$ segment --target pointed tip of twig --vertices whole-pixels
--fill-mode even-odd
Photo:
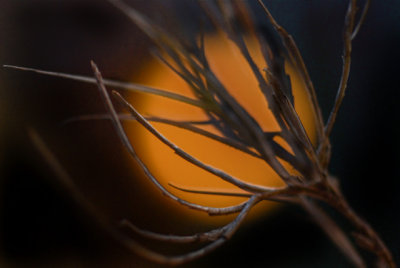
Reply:
[[[15,65],[7,64],[3,64],[2,67],[4,68],[19,69],[24,69],[24,67],[17,66]]]
[[[122,97],[122,95],[116,90],[111,90],[111,93],[114,95]]]
[[[168,185],[174,188],[178,189],[180,188],[171,182],[168,182]]]
[[[353,32],[351,36],[351,40],[353,40],[357,35],[361,27],[364,22],[370,6],[371,0],[367,0],[365,4],[361,15],[359,20],[358,21],[357,25],[355,26]]]
[[[187,189],[186,189],[177,185],[176,185],[171,182],[166,183],[169,184],[167,185],[175,189],[181,191],[186,192],[189,190]]]
[[[98,67],[94,61],[95,60],[90,60],[90,62],[93,72],[94,70],[94,72],[96,76],[99,72],[100,74]]]
[[[23,67],[12,65],[7,64],[3,64],[2,66],[3,68],[7,68],[21,70],[29,70],[30,68]]]
[[[111,93],[112,97],[113,97],[118,101],[126,106],[130,105],[124,97],[119,92],[115,90],[111,90]]]
[[[171,182],[168,182],[168,185],[175,189],[180,190],[178,191],[188,192],[192,192],[192,190],[176,185]]]

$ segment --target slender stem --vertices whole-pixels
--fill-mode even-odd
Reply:
[[[207,245],[183,255],[168,257],[151,250],[109,228],[101,217],[97,217],[115,238],[122,242],[140,255],[156,262],[173,265],[181,264],[205,255],[220,246],[233,235],[253,206],[261,200],[285,200],[299,203],[312,215],[322,228],[350,259],[357,267],[365,267],[365,263],[346,235],[310,198],[324,202],[342,214],[355,228],[354,239],[359,246],[376,255],[382,267],[396,267],[391,253],[383,241],[367,222],[354,212],[336,185],[331,184],[326,174],[330,155],[330,147],[329,138],[345,94],[350,73],[352,42],[365,18],[371,0],[367,0],[359,21],[356,23],[357,0],[350,0],[345,20],[342,74],[334,104],[324,129],[318,102],[315,92],[303,60],[292,38],[274,19],[263,3],[259,0],[272,24],[282,39],[291,60],[299,71],[304,81],[315,112],[317,128],[318,148],[316,153],[309,139],[296,112],[279,84],[273,86],[273,79],[266,80],[253,60],[241,35],[236,33],[232,21],[235,15],[233,5],[228,1],[220,0],[220,13],[211,1],[202,3],[210,7],[210,14],[220,27],[236,44],[247,61],[276,117],[282,125],[283,138],[288,138],[289,144],[297,141],[295,149],[302,152],[305,159],[311,162],[311,169],[320,171],[323,180],[319,180],[316,176],[310,176],[310,182],[306,183],[289,173],[276,158],[281,154],[267,137],[255,119],[249,114],[225,88],[209,67],[204,53],[204,58],[196,58],[179,40],[164,32],[145,17],[119,0],[108,0],[124,12],[162,48],[163,48],[179,68],[170,67],[187,82],[198,95],[198,99],[191,99],[182,95],[144,86],[103,79],[96,65],[92,62],[95,78],[51,72],[34,69],[12,66],[6,67],[97,84],[109,116],[119,137],[130,153],[137,161],[149,179],[168,197],[190,208],[207,212],[211,215],[223,215],[241,212],[229,225],[208,232],[187,236],[162,235],[132,227],[134,231],[148,238],[172,242],[211,242]],[[198,107],[219,117],[241,137],[248,138],[247,143],[240,144],[241,139],[231,141],[196,127],[190,123],[158,118],[152,120],[183,128],[223,143],[257,157],[262,157],[280,176],[283,180],[299,179],[283,188],[271,188],[251,184],[231,176],[223,171],[206,164],[188,154],[166,138],[159,132],[119,94],[112,92],[118,99],[147,130],[181,157],[191,163],[248,192],[240,193],[217,191],[209,191],[171,186],[179,190],[196,194],[239,196],[247,198],[246,202],[230,207],[212,208],[191,203],[177,197],[160,184],[136,153],[125,132],[121,122],[122,118],[116,111],[104,85],[109,85],[162,96]],[[74,190],[74,185],[70,183],[66,173],[37,136],[31,134],[32,138],[68,189]],[[89,212],[93,211],[78,191],[74,198],[86,205]],[[251,151],[252,145],[260,154]],[[199,49],[204,52],[204,43]],[[308,173],[300,175],[307,178]]]
[[[241,197],[248,197],[248,198],[252,196],[252,194],[243,192],[233,192],[221,190],[222,191],[210,190],[206,190],[194,189],[186,188],[175,185],[171,183],[169,183],[170,186],[178,190],[189,193],[199,194],[214,195],[222,196]]]
[[[313,219],[320,227],[339,248],[345,256],[347,256],[352,263],[357,267],[361,268],[365,268],[366,264],[350,240],[344,232],[329,216],[329,215],[319,208],[317,204],[310,199],[304,196],[300,196],[301,204],[306,211],[310,214]]]
[[[196,166],[242,189],[246,191],[253,192],[268,192],[275,191],[275,189],[259,185],[254,185],[243,181],[230,175],[219,169],[213,167],[204,163],[186,152],[170,141],[154,128],[141,114],[137,112],[135,108],[129,103],[117,92],[113,91],[114,97],[115,95],[122,104],[127,108],[140,124],[141,124],[151,133],[158,139],[173,150],[179,156]]]
[[[127,238],[127,245],[130,246],[133,251],[139,254],[143,257],[152,261],[157,262],[161,264],[172,265],[176,265],[183,264],[203,256],[213,251],[219,247],[232,237],[232,236],[246,217],[250,210],[254,205],[260,201],[260,198],[257,196],[252,196],[246,203],[245,207],[241,211],[237,217],[229,224],[227,226],[223,227],[224,231],[219,235],[217,239],[211,243],[197,250],[192,251],[186,254],[175,256],[166,256],[153,251],[146,248],[134,241]]]
[[[135,92],[145,93],[167,98],[173,100],[204,109],[208,109],[205,104],[198,100],[187,97],[186,96],[171,92],[165,90],[139,84],[127,82],[118,81],[109,79],[103,79],[104,85],[123,89]],[[88,83],[93,84],[97,84],[96,78],[88,76],[84,76],[80,75],[49,71],[32,68],[10,65],[3,65],[4,68],[8,68],[23,71],[32,72],[44,75],[56,77]]]
[[[350,72],[351,61],[352,41],[352,37],[354,30],[355,19],[356,11],[356,0],[351,0],[349,4],[346,16],[345,25],[344,40],[343,61],[343,65],[341,78],[335,101],[329,117],[325,127],[325,134],[326,140],[330,135],[334,124],[339,110],[341,106],[346,90]]]
[[[144,117],[147,121],[160,123],[183,129],[222,143],[230,147],[240,151],[257,158],[264,160],[262,156],[250,147],[242,142],[226,137],[215,134],[211,132],[195,126],[196,125],[205,125],[213,123],[210,121],[180,121],[158,117],[148,116]],[[300,172],[304,171],[304,167],[298,158],[297,158],[286,150],[280,144],[273,140],[273,137],[278,134],[272,133],[271,137],[269,137],[269,141],[275,152],[278,157],[290,163],[294,168]],[[88,120],[107,120],[112,119],[110,114],[93,114],[91,115],[84,115],[71,118],[62,122],[61,125],[63,125],[74,122]],[[119,120],[132,120],[136,121],[136,118],[130,114],[118,114]]]
[[[323,124],[322,115],[320,107],[314,87],[311,79],[309,75],[303,59],[299,50],[296,44],[291,35],[287,33],[285,29],[277,23],[262,0],[258,0],[259,4],[261,5],[265,12],[269,20],[280,36],[292,61],[296,66],[306,86],[307,92],[311,101],[314,112],[316,127],[317,135],[319,140],[322,140],[323,134]]]
[[[181,204],[190,208],[206,212],[210,214],[225,214],[234,213],[241,209],[244,205],[242,204],[234,206],[221,208],[208,207],[185,201],[172,194],[167,190],[161,184],[153,175],[148,168],[138,156],[136,153],[125,132],[109,96],[104,84],[102,76],[95,63],[92,61],[91,63],[96,79],[99,91],[106,108],[110,114],[114,128],[123,144],[128,151],[141,167],[143,171],[150,180],[164,195]]]
[[[344,198],[340,198],[335,206],[356,228],[357,232],[355,236],[359,245],[364,248],[368,250],[377,256],[383,263],[387,264],[387,267],[395,268],[396,266],[391,253],[383,241],[373,228],[352,209]]]
[[[365,4],[360,18],[352,34],[351,38],[354,39],[357,35],[361,27],[364,22],[366,15],[368,12],[370,6],[371,0],[367,0]]]
[[[227,232],[231,232],[230,229],[235,228],[234,226],[239,224],[237,218],[243,217],[241,212],[234,220],[227,224],[221,227],[214,229],[210,231],[199,233],[192,235],[167,235],[144,230],[136,226],[129,221],[125,219],[120,222],[121,227],[127,227],[134,232],[146,238],[160,241],[178,243],[186,243],[207,242],[214,241],[224,236]],[[256,203],[259,198],[255,196],[250,196],[250,200],[246,201],[245,205],[241,210],[248,210]]]
[[[328,204],[339,212],[348,219],[351,224],[355,227],[356,231],[353,235],[356,239],[357,244],[361,247],[367,250],[373,254],[377,256],[378,260],[387,267],[395,268],[396,266],[391,253],[383,241],[373,228],[353,210],[344,197],[338,189],[332,189],[330,185],[325,185],[326,187],[320,193],[321,200],[325,201]]]

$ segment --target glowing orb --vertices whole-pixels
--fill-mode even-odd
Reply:
[[[215,191],[242,192],[242,190],[203,170],[185,161],[141,127],[136,124],[128,124],[127,130],[140,156],[160,182],[168,189],[179,197],[188,201],[208,206],[219,207],[234,205],[243,202],[244,198],[187,193],[174,189],[167,184],[171,183],[185,188]],[[206,56],[213,71],[228,90],[237,100],[259,123],[264,131],[276,131],[280,130],[272,114],[268,108],[267,103],[249,66],[233,43],[226,38],[218,36],[206,36],[205,41]],[[159,123],[152,123],[158,130],[175,144],[200,160],[247,182],[268,186],[283,186],[284,184],[279,177],[264,161],[197,134],[185,130]],[[139,98],[136,94],[133,98],[128,98],[139,110],[143,115],[152,115],[177,120],[209,120],[201,109],[182,103],[164,98],[146,95]],[[161,62],[153,60],[144,69],[143,76],[139,79],[141,83],[174,92],[193,98],[194,96],[188,85],[176,74]],[[308,133],[313,141],[315,132],[311,106],[306,94],[303,83],[296,72],[287,63],[285,67],[290,77],[295,101],[295,107]],[[256,41],[247,37],[246,42],[253,58],[260,69],[264,68],[265,64],[260,50]],[[185,213],[192,213],[194,217],[209,218],[208,216],[182,208]],[[214,133],[218,133],[212,125],[203,127]],[[270,203],[258,210],[264,210],[271,207]],[[287,148],[285,142],[281,140],[280,144]],[[290,165],[281,162],[290,169]]]

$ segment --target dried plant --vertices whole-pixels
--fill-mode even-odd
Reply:
[[[356,36],[368,10],[369,0],[365,5],[357,21],[357,0],[350,0],[345,18],[343,41],[343,60],[342,73],[335,101],[328,120],[324,123],[314,87],[300,53],[292,37],[274,19],[262,0],[258,1],[266,16],[280,38],[284,48],[284,53],[274,53],[253,22],[253,16],[245,1],[197,1],[218,32],[225,34],[238,48],[250,67],[262,93],[280,128],[280,132],[265,132],[258,123],[219,80],[208,63],[202,35],[198,40],[183,39],[164,29],[120,0],[108,0],[124,13],[154,41],[160,51],[158,56],[165,63],[189,85],[197,98],[193,99],[178,94],[136,84],[103,79],[96,65],[92,62],[94,78],[12,66],[8,67],[97,84],[108,113],[79,119],[107,118],[111,120],[124,146],[139,164],[146,175],[165,196],[187,207],[213,215],[239,214],[231,223],[214,230],[187,236],[165,235],[141,229],[124,219],[121,224],[145,238],[174,243],[202,243],[199,249],[179,256],[167,256],[144,247],[120,231],[112,229],[113,234],[136,253],[152,261],[164,264],[175,265],[188,262],[205,255],[225,243],[236,231],[254,205],[265,200],[293,203],[303,207],[356,267],[367,267],[366,263],[358,251],[360,247],[376,256],[376,267],[396,267],[392,255],[379,236],[366,221],[357,215],[349,205],[341,192],[338,181],[327,170],[331,155],[330,136],[345,93],[350,71],[352,41]],[[208,207],[182,200],[162,185],[137,155],[125,132],[121,120],[135,119],[159,140],[188,162],[243,190],[243,193],[205,191],[172,186],[182,191],[208,195],[225,195],[247,197],[246,201],[238,205],[227,207]],[[273,188],[251,184],[197,159],[180,148],[161,134],[150,122],[160,122],[190,131],[225,144],[254,157],[260,158],[276,172],[285,183],[285,187]],[[200,127],[197,122],[179,121],[157,117],[144,117],[116,91],[112,91],[112,96],[130,115],[117,113],[106,86],[126,89],[153,94],[201,108],[209,116],[209,121],[203,123],[212,125],[220,132],[219,136]],[[317,139],[313,145],[295,109],[291,86],[284,69],[285,57],[294,66],[304,83],[313,110]],[[75,197],[91,211],[90,206],[74,187],[64,170],[37,135],[32,133],[35,143],[73,193]],[[266,67],[261,71],[255,63],[244,40],[243,28],[255,36],[262,51]],[[319,205],[325,204],[341,213],[353,226],[352,239],[339,227]],[[273,137],[279,137],[286,141],[293,152],[287,150],[274,141]],[[281,159],[289,163],[297,172],[290,171],[282,165]]]

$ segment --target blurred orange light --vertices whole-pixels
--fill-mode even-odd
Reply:
[[[143,128],[133,124],[127,125],[128,134],[134,141],[133,143],[139,154],[159,181],[170,191],[185,200],[204,205],[216,207],[221,207],[233,205],[243,202],[243,198],[187,193],[171,188],[168,183],[190,189],[198,189],[216,191],[241,192],[238,188],[203,170],[189,163],[178,156],[169,148],[156,139]],[[233,43],[224,37],[213,35],[205,37],[205,45],[206,55],[212,69],[223,84],[229,91],[247,110],[259,123],[265,131],[279,131],[279,127],[268,107],[264,97],[259,89],[258,84],[247,63]],[[152,123],[160,132],[177,145],[200,160],[247,182],[268,186],[283,186],[284,184],[279,177],[265,162],[217,142],[185,130],[159,123]],[[130,99],[139,109],[142,114],[162,117],[177,120],[209,120],[201,109],[165,98],[145,95],[140,97],[139,102],[136,95]],[[194,98],[189,86],[177,75],[162,63],[154,60],[145,67],[144,74],[140,79],[141,83],[174,92]],[[287,63],[285,67],[290,77],[295,101],[295,107],[308,133],[313,141],[315,132],[311,107],[305,91],[303,83],[296,72]],[[253,58],[261,71],[265,65],[261,52],[256,41],[247,37],[246,42]],[[184,208],[185,213],[189,213],[204,220],[209,216],[200,214]],[[205,126],[207,130],[218,133],[212,126]],[[270,203],[261,210],[271,208]],[[279,141],[281,145],[287,147],[284,141]],[[288,163],[283,164],[290,169]]]

